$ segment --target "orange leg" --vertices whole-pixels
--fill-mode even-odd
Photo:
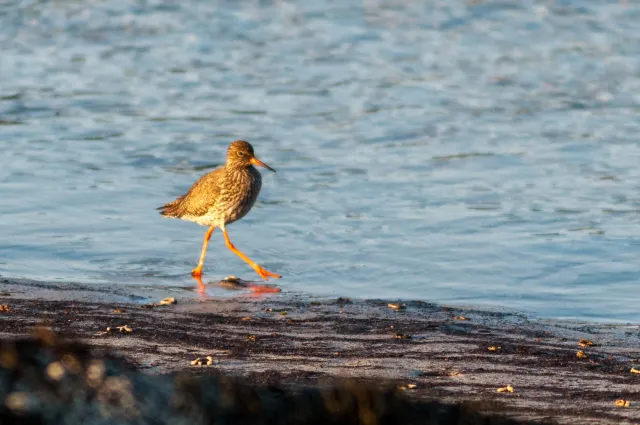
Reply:
[[[204,262],[209,241],[214,230],[216,226],[211,226],[208,230],[205,235],[201,253],[199,261],[197,267],[192,270],[192,276],[198,278],[202,276],[202,270]]]
[[[268,271],[260,266],[249,258],[235,247],[231,242],[226,231],[226,229],[222,228],[227,248],[233,252],[246,262],[255,270],[257,274],[265,280],[268,280],[268,277],[281,278],[281,276],[277,274]]]

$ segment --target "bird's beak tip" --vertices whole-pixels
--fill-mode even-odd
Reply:
[[[260,166],[269,170],[275,173],[276,171],[276,170],[264,163],[262,161],[255,157],[252,157],[250,161],[252,164]]]

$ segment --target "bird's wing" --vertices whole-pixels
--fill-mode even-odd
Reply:
[[[193,184],[189,191],[185,195],[178,197],[175,201],[158,208],[163,216],[172,217],[180,217],[186,215],[200,216],[205,215],[212,206],[214,206],[221,192],[221,176],[223,172],[223,168],[221,167],[205,175]]]

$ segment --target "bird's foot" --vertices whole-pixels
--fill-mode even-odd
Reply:
[[[196,278],[198,279],[202,277],[202,266],[197,266],[199,267],[194,268],[191,273],[192,277]]]
[[[263,279],[266,281],[269,277],[276,278],[281,278],[281,276],[277,274],[271,272],[265,269],[260,266],[256,266],[255,269],[256,273]]]

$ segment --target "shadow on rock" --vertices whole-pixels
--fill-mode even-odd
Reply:
[[[143,373],[124,360],[114,356],[94,354],[86,345],[63,340],[51,332],[40,331],[35,338],[12,341],[5,340],[0,343],[0,397],[3,401],[0,411],[0,424],[36,424],[233,424],[342,424],[346,425],[425,424],[524,424],[498,415],[479,414],[471,405],[412,401],[402,392],[351,382],[333,383],[325,386],[296,388],[254,385],[242,379],[223,376],[211,377],[196,377],[184,374],[154,375]]]

